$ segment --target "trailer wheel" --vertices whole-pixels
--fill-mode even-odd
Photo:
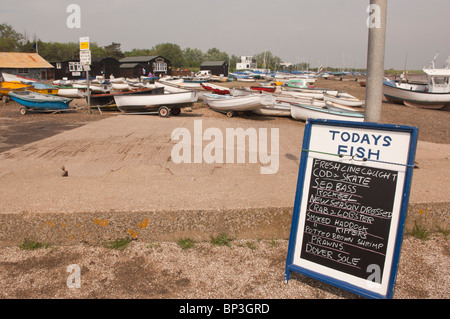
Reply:
[[[27,108],[23,107],[21,107],[20,110],[20,114],[23,115],[27,114]]]
[[[228,118],[230,118],[234,116],[235,114],[235,112],[230,110],[229,112],[228,110],[226,114]]]
[[[181,109],[178,107],[173,107],[170,112],[172,115],[177,116],[181,114]]]
[[[165,106],[161,106],[158,110],[158,112],[159,116],[164,117],[168,117],[169,115],[169,109]]]

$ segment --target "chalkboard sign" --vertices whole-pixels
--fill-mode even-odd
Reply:
[[[371,123],[363,123],[322,120],[311,120],[306,123],[302,152],[286,267],[286,280],[289,280],[291,271],[296,271],[361,295],[373,298],[392,298],[393,290],[400,249],[413,168],[418,129],[413,127]]]

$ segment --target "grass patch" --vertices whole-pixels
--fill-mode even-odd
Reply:
[[[23,250],[34,250],[38,249],[43,248],[47,249],[50,245],[47,243],[42,243],[34,241],[35,240],[24,239],[24,241],[20,243],[19,248]]]
[[[177,241],[177,243],[180,247],[180,248],[184,250],[194,247],[195,243],[192,239],[187,238],[185,239],[181,239]]]
[[[161,245],[161,243],[159,242],[153,241],[149,243],[148,242],[147,248],[151,249],[155,248],[159,248]]]
[[[273,248],[278,246],[278,243],[276,239],[272,238],[269,243],[269,246]]]
[[[428,240],[430,236],[430,233],[426,227],[416,222],[410,234],[411,235],[419,239],[424,240]]]
[[[129,238],[120,238],[113,241],[108,242],[104,243],[104,247],[112,249],[120,250],[124,250],[129,244],[132,240]]]
[[[231,239],[228,237],[226,233],[221,233],[216,237],[212,237],[210,241],[211,244],[218,246],[226,246],[230,247],[231,243]]]
[[[257,248],[256,244],[254,243],[256,242],[251,241],[247,241],[246,244],[247,247],[252,250],[256,250]]]

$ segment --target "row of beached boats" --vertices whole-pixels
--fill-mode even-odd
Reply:
[[[364,116],[362,109],[364,102],[344,92],[307,87],[294,89],[293,87],[289,87],[280,86],[274,87],[263,85],[246,88],[232,88],[228,90],[217,85],[204,85],[204,88],[212,92],[210,93],[203,93],[203,98],[206,104],[213,110],[224,113],[229,117],[234,116],[237,112],[248,111],[259,115],[292,117],[297,120],[305,120],[315,118],[330,119],[363,122]]]
[[[226,114],[230,117],[239,112],[251,112],[262,115],[281,116],[290,116],[298,121],[313,118],[359,121],[365,121],[362,109],[364,102],[349,94],[335,90],[322,89],[314,86],[314,79],[307,77],[295,77],[283,82],[255,83],[255,85],[244,88],[232,88],[212,82],[202,81],[191,81],[184,78],[128,79],[111,77],[107,83],[100,76],[89,82],[90,93],[89,97],[92,106],[113,106],[126,113],[158,113],[162,116],[178,115],[183,107],[191,106],[198,101],[202,101],[212,109]],[[54,86],[46,86],[36,81],[3,81],[0,86],[0,93],[7,95],[23,106],[21,111],[24,115],[28,109],[62,110],[67,109],[72,98],[85,98],[88,84],[77,81],[70,84],[63,80],[53,82]],[[403,81],[396,82],[384,79],[384,96],[390,101],[407,105],[429,108],[441,108],[450,103],[450,71],[447,67],[443,69],[435,69],[433,60],[432,67],[423,70],[428,78],[428,83],[414,83]],[[76,90],[77,94],[69,96],[67,90]],[[12,87],[7,87],[8,82]]]
[[[318,118],[363,121],[364,117],[360,107],[365,103],[346,93],[331,90],[319,89],[312,86],[310,80],[293,80],[286,85],[281,85],[262,83],[246,88],[230,88],[210,82],[186,82],[181,78],[163,78],[151,83],[147,83],[128,90],[111,89],[105,93],[91,93],[90,100],[92,106],[115,106],[122,112],[130,114],[157,113],[161,116],[176,115],[180,114],[182,108],[192,106],[194,102],[202,101],[212,109],[227,114],[230,118],[239,112],[250,111],[260,115],[283,116],[291,116],[295,119],[304,120],[308,118]],[[30,109],[48,110],[52,111],[68,109],[70,103],[74,97],[59,96],[55,94],[33,91],[28,87],[24,90],[9,92],[9,96],[15,101],[22,105],[21,113],[25,114]],[[113,79],[112,83],[124,83],[124,80],[118,80]],[[83,87],[74,87],[80,91]],[[64,86],[69,83],[60,83]],[[80,98],[84,96],[76,95]]]

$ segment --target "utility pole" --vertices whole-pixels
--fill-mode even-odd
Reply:
[[[384,65],[385,44],[387,15],[387,0],[370,0],[370,4],[368,7],[369,16],[367,21],[367,25],[369,29],[368,52],[367,63],[366,97],[365,120],[367,122],[380,122],[383,91]]]

